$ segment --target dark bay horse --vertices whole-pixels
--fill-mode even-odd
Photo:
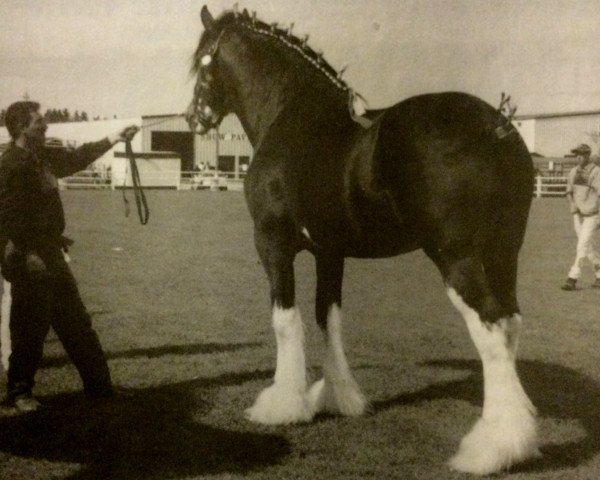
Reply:
[[[463,316],[484,365],[484,400],[482,416],[467,435],[450,463],[452,468],[482,474],[497,472],[538,454],[535,411],[516,374],[515,361],[521,321],[516,295],[517,257],[522,243],[532,197],[533,171],[531,159],[522,139],[501,111],[472,96],[454,92],[420,95],[383,110],[359,112],[352,108],[353,92],[320,56],[288,31],[261,22],[246,12],[225,12],[215,20],[205,6],[200,13],[204,29],[194,56],[195,91],[186,117],[191,128],[201,135],[219,124],[223,116],[233,111],[239,118],[256,152],[245,180],[245,196],[254,223],[256,247],[270,282],[273,326],[277,345],[277,361],[273,384],[262,392],[247,413],[251,420],[268,424],[281,424],[311,420],[316,412],[326,410],[348,415],[362,415],[368,404],[349,368],[342,341],[341,292],[345,257],[380,258],[422,249],[440,270],[450,300]],[[316,319],[327,343],[322,379],[311,386],[307,385],[302,320],[296,305],[293,262],[297,253],[307,248],[317,260]]]

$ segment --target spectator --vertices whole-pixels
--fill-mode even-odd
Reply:
[[[561,288],[567,291],[575,291],[577,282],[581,275],[581,267],[585,257],[590,260],[594,268],[596,278],[593,287],[600,288],[600,256],[594,246],[594,235],[600,223],[599,206],[600,184],[600,168],[590,161],[591,149],[587,144],[581,144],[571,151],[576,155],[578,163],[570,172],[568,177],[567,194],[569,201],[571,214],[573,215],[574,227],[577,237],[576,258],[570,270],[566,281]]]

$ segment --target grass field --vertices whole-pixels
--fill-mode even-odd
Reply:
[[[348,356],[357,379],[372,403],[371,413],[360,418],[320,416],[311,424],[269,428],[247,422],[242,414],[262,388],[270,383],[275,362],[275,343],[271,329],[267,282],[254,250],[251,225],[242,194],[233,192],[147,192],[152,214],[148,225],[142,227],[135,216],[124,218],[121,192],[65,191],[63,195],[69,225],[67,234],[75,239],[72,266],[108,357],[115,383],[131,393],[109,404],[90,406],[84,401],[76,372],[52,334],[48,338],[43,366],[37,376],[36,393],[47,407],[39,413],[20,416],[0,411],[0,480],[97,479],[101,480],[230,478],[265,479],[468,479],[444,466],[481,411],[482,381],[479,360],[460,315],[452,308],[434,265],[420,252],[386,260],[348,260],[344,288],[345,336]],[[520,266],[519,297],[525,320],[518,367],[525,388],[539,410],[543,458],[505,475],[514,480],[600,479],[600,291],[588,288],[593,279],[591,267],[585,272],[580,291],[569,293],[559,290],[574,254],[575,240],[564,199],[535,199]],[[308,362],[312,379],[318,379],[323,345],[314,321],[314,266],[310,254],[302,253],[296,260],[297,293],[306,326]],[[5,380],[1,380],[0,395],[5,393]]]

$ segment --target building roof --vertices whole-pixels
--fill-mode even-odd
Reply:
[[[184,113],[174,113],[169,114],[162,114],[146,115],[142,115],[141,118],[144,119],[148,119],[176,117],[183,117]]]
[[[587,111],[559,112],[551,113],[536,114],[524,115],[515,115],[514,119],[517,120],[538,119],[557,118],[579,116],[600,115],[600,110],[589,110]]]

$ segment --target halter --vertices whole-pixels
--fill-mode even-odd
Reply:
[[[201,106],[199,94],[200,92],[200,88],[196,88],[194,94],[194,99],[193,103],[194,107],[194,117],[208,130],[215,127],[219,124],[213,120],[212,113],[213,113],[212,109],[209,105]],[[200,60],[199,75],[202,69],[206,69],[213,63],[215,55],[217,51],[226,28],[223,28],[220,33],[217,39],[206,54],[204,54]],[[201,81],[200,86],[210,87],[210,82],[206,81]],[[210,80],[212,81],[212,75]]]

